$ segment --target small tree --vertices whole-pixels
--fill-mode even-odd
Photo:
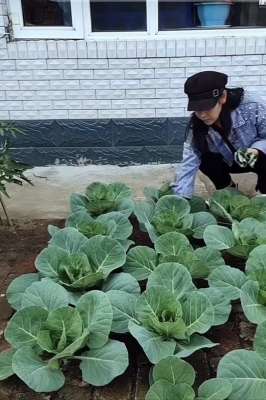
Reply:
[[[29,168],[29,166],[25,164],[20,163],[13,159],[12,153],[10,149],[11,147],[10,138],[18,135],[23,134],[19,129],[15,127],[13,123],[7,122],[0,122],[0,203],[7,221],[8,225],[11,226],[12,224],[7,212],[7,209],[5,205],[4,200],[2,195],[9,197],[7,190],[7,185],[10,183],[14,183],[19,185],[23,185],[23,181],[32,184],[32,183],[24,174],[25,170]],[[0,217],[0,222],[3,223],[3,221]]]

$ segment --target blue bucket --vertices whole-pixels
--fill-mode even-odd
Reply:
[[[216,3],[199,3],[197,6],[197,10],[199,19],[201,23],[201,26],[212,27],[217,27],[221,26],[221,27],[226,25],[226,22],[230,12],[230,8],[231,6],[230,4]]]

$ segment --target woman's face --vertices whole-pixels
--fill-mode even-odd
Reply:
[[[221,97],[220,97],[216,105],[212,108],[208,110],[202,111],[196,111],[195,114],[197,117],[207,125],[210,126],[214,124],[219,118],[222,108],[223,104],[226,102],[227,94],[225,90],[223,94]]]

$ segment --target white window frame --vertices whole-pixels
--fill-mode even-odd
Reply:
[[[71,0],[72,26],[61,26],[29,27],[24,25],[21,0],[9,0],[9,8],[11,15],[14,37],[20,39],[84,39],[83,20],[83,0]]]

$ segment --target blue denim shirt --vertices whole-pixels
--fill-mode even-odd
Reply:
[[[245,96],[238,108],[231,112],[232,126],[231,131],[228,137],[235,149],[248,148],[255,148],[262,151],[266,154],[266,106],[245,94]],[[189,132],[187,140],[184,144],[183,155],[183,159],[180,173],[174,188],[176,194],[184,197],[191,198],[194,192],[195,178],[201,162],[201,154],[195,149],[191,145],[192,132]],[[231,151],[223,140],[219,133],[210,128],[208,134],[207,140],[210,151],[221,153],[225,161],[231,166],[233,162],[233,155]]]

